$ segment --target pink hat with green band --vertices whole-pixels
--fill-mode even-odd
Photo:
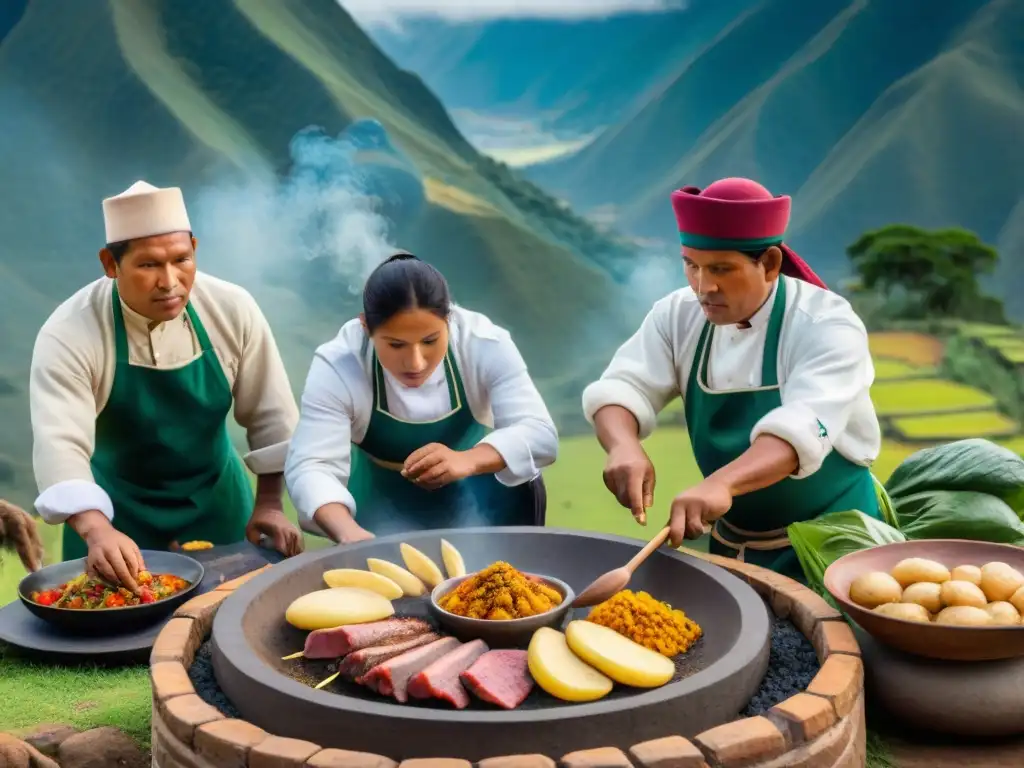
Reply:
[[[790,218],[791,198],[785,195],[775,196],[757,182],[742,178],[728,178],[714,182],[703,190],[693,186],[687,186],[672,193],[671,197],[682,246],[702,250],[739,251],[760,251],[772,246],[778,246],[783,253],[782,273],[826,289],[826,285],[799,256],[782,242]]]

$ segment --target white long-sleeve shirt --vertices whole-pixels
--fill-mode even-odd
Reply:
[[[845,298],[800,280],[781,276],[787,282],[786,307],[779,344],[778,373],[782,406],[761,417],[750,434],[751,443],[760,434],[771,434],[790,443],[798,454],[799,466],[795,479],[813,475],[833,448],[856,465],[870,466],[881,450],[881,430],[869,393],[875,376],[866,329]],[[618,350],[599,380],[587,386],[582,396],[585,415],[592,424],[596,411],[607,405],[619,405],[630,411],[639,422],[641,440],[654,430],[658,413],[676,396],[685,399],[691,366],[706,317],[693,291],[688,286],[658,300],[637,331]],[[762,359],[768,323],[778,287],[750,322],[749,329],[735,325],[715,327],[706,374],[708,387],[714,391],[761,387]],[[819,420],[828,434],[820,436]]]
[[[104,410],[113,384],[116,358],[111,300],[113,281],[104,277],[82,288],[59,306],[40,329],[35,343],[30,372],[30,405],[33,434],[33,466],[39,494],[34,506],[45,521],[56,524],[79,512],[98,509],[112,520],[115,512],[108,494],[94,482],[90,464],[94,449],[96,416]],[[298,419],[298,410],[281,357],[268,323],[252,296],[242,288],[204,273],[197,273],[190,299],[210,339],[234,397],[234,418],[246,431],[250,451],[243,459],[254,474],[282,473],[289,440]],[[172,321],[156,323],[133,311],[121,300],[131,366],[170,370],[189,364],[203,353],[185,311]],[[172,414],[173,418],[187,418],[187,413]]]
[[[366,434],[372,410],[372,344],[364,348],[365,332],[357,318],[345,324],[334,339],[320,346],[314,355],[301,400],[300,419],[289,448],[284,477],[303,529],[323,535],[312,517],[325,503],[342,503],[356,516],[356,502],[347,488],[352,443],[360,443]],[[498,481],[510,487],[530,481],[556,460],[558,443],[557,429],[509,333],[481,314],[453,305],[449,325],[449,343],[464,384],[468,404],[476,421],[494,429],[479,442],[493,446],[507,465],[495,475]],[[420,387],[407,387],[385,370],[384,377],[389,411],[396,417],[415,422],[431,421],[452,411],[444,365],[440,365]]]

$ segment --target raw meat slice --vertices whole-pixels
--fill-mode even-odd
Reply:
[[[413,649],[390,659],[372,668],[360,681],[365,685],[385,696],[393,696],[397,701],[404,703],[408,700],[407,689],[408,681],[417,673],[435,661],[461,645],[460,641],[452,637],[446,637],[429,644]]]
[[[440,639],[440,635],[433,633],[427,633],[410,639],[361,649],[347,655],[340,663],[338,669],[341,676],[350,680],[361,682],[360,678],[375,666],[416,647],[422,646]]]
[[[437,660],[411,678],[408,685],[408,693],[411,697],[421,699],[435,698],[449,703],[459,710],[469,705],[470,698],[459,679],[459,675],[470,667],[488,648],[483,640],[478,639],[466,643]]]
[[[337,658],[363,648],[406,639],[431,632],[432,628],[426,621],[414,618],[393,618],[380,621],[323,629],[314,630],[305,638],[304,657],[308,659]]]
[[[482,655],[466,670],[459,677],[464,686],[479,699],[506,709],[513,709],[521,704],[528,696],[535,684],[529,673],[527,659],[527,650],[505,650],[490,650]]]

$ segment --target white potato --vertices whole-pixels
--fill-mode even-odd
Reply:
[[[899,562],[891,569],[890,573],[899,583],[904,588],[912,584],[921,582],[942,583],[950,580],[950,570],[942,564],[934,560],[923,558],[907,558]]]
[[[919,582],[910,585],[904,590],[901,599],[902,603],[915,604],[921,606],[931,613],[936,613],[942,609],[943,605],[941,597],[941,585],[933,582]]]
[[[1024,615],[1024,586],[1021,586],[1009,599],[1009,601],[1023,617]]]
[[[850,587],[849,596],[851,601],[863,607],[872,609],[881,604],[899,602],[902,594],[901,586],[890,574],[879,571],[863,573],[855,579]]]
[[[873,612],[892,618],[923,623],[929,623],[931,620],[931,615],[927,609],[918,604],[905,602],[899,603],[888,603],[882,604],[873,609]]]
[[[1015,626],[1021,623],[1021,615],[1011,603],[1003,601],[996,601],[988,604],[985,609],[989,613],[993,624],[1003,626]]]
[[[1007,601],[1024,583],[1024,575],[1008,564],[1001,562],[991,562],[984,565],[981,569],[981,589],[989,601]]]
[[[969,582],[958,581],[949,581],[942,584],[940,588],[941,601],[944,606],[971,606],[982,610],[988,602],[981,588]]]
[[[287,607],[285,618],[288,623],[301,630],[313,630],[330,628],[352,624],[366,623],[386,619],[394,614],[394,609],[390,601],[378,593],[367,589],[352,587],[338,587],[319,590],[298,597]]]
[[[967,581],[979,586],[981,585],[982,575],[981,570],[978,566],[972,565],[958,565],[951,572],[951,580]]]
[[[984,609],[972,606],[960,605],[944,608],[935,618],[935,624],[959,626],[991,626],[991,617]]]

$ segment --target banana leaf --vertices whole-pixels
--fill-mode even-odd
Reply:
[[[889,495],[899,508],[901,499],[929,491],[968,491],[991,495],[1003,501],[1020,516],[1024,511],[1024,458],[1007,448],[981,438],[972,438],[939,445],[921,450],[906,458],[894,471],[885,485]]]
[[[931,539],[944,538],[967,539],[999,543],[1024,544],[1024,524],[1015,511],[996,496],[981,492],[961,490],[957,491],[935,490],[897,498],[894,503],[900,531],[909,539]]]
[[[820,594],[826,594],[823,584],[824,572],[830,564],[846,554],[875,546],[904,541],[908,538],[894,527],[856,510],[831,513],[810,521],[790,524],[787,529],[788,536],[801,565],[809,586]]]

